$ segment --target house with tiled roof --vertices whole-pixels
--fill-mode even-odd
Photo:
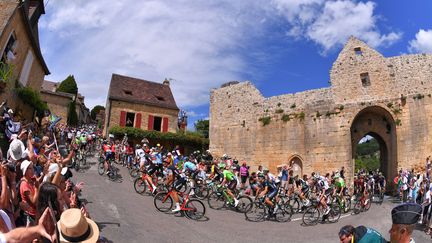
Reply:
[[[45,80],[40,91],[41,95],[41,99],[48,105],[48,107],[52,114],[61,117],[60,123],[67,123],[67,118],[69,103],[73,101],[76,97],[72,94],[58,91],[57,90],[60,84],[59,82],[54,82]],[[84,100],[85,98],[79,92],[76,98],[76,111],[78,116],[78,120],[79,124],[83,124],[91,122],[90,113],[89,109],[85,105]]]
[[[179,109],[170,88],[170,82],[166,80],[160,83],[134,78],[116,74],[113,74],[111,80],[106,104],[105,117],[104,134],[107,135],[110,128],[114,126],[131,127],[139,128],[145,130],[153,130],[163,132],[176,132],[178,128],[178,119]]]
[[[34,110],[20,101],[12,91],[15,86],[15,82],[24,87],[29,87],[38,92],[42,85],[45,75],[51,74],[45,62],[40,49],[38,25],[39,19],[45,12],[43,0],[0,0],[0,52],[1,70],[11,70],[10,78],[5,82],[0,82],[0,100],[8,100],[8,105],[26,118],[31,119]]]

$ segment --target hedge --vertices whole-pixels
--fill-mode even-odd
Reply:
[[[131,127],[127,127],[113,126],[109,131],[110,133],[119,138],[123,137],[125,133],[133,140],[140,140],[146,137],[151,143],[157,142],[174,144],[183,145],[187,145],[195,147],[198,147],[202,149],[208,148],[209,140],[201,136],[197,133],[189,132],[184,132],[174,133],[168,132],[164,133],[156,131],[149,131]]]

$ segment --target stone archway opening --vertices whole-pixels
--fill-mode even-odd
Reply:
[[[352,159],[352,175],[354,175],[356,161],[357,152],[359,144],[364,137],[372,138],[376,141],[372,141],[379,147],[379,164],[375,164],[385,176],[389,186],[392,185],[393,178],[397,175],[397,143],[396,124],[392,115],[384,108],[377,106],[371,106],[360,111],[356,116],[351,126]]]
[[[373,133],[369,133],[362,137],[356,147],[355,161],[354,168],[356,173],[361,170],[367,172],[379,170],[379,171],[384,172],[386,169],[387,158],[385,158],[388,152],[386,145],[382,138],[378,135]]]
[[[289,160],[293,171],[293,175],[295,176],[298,175],[301,179],[303,175],[303,164],[302,160],[298,156],[294,156]]]

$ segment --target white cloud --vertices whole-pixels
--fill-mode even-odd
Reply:
[[[171,86],[178,105],[182,107],[191,107],[208,103],[210,89],[230,80],[238,80],[246,68],[246,64],[237,50],[245,47],[245,39],[256,34],[265,22],[258,3],[222,1],[218,3],[211,1],[202,1],[189,4],[182,0],[158,1],[141,1],[129,0],[108,2],[104,0],[51,1],[46,10],[47,14],[41,20],[41,29],[50,35],[40,42],[54,74],[50,79],[62,80],[70,73],[75,74],[80,90],[86,97],[86,102],[90,107],[99,103],[104,104],[112,72],[160,82],[165,78],[174,78]],[[248,8],[255,11],[243,11]]]
[[[86,104],[90,107],[99,104],[105,104],[111,74],[116,73],[149,80],[162,82],[165,78],[172,78],[171,86],[179,108],[192,108],[208,103],[210,89],[231,80],[242,80],[245,74],[250,74],[250,61],[244,56],[245,52],[250,56],[263,51],[247,49],[251,45],[269,38],[267,27],[282,26],[288,37],[298,40],[305,39],[318,43],[324,53],[344,43],[350,35],[355,35],[375,47],[393,43],[400,38],[400,34],[393,32],[381,34],[376,25],[377,19],[373,12],[375,5],[371,2],[364,3],[353,0],[336,1],[324,0],[242,0],[196,1],[192,2],[181,0],[120,0],[116,1],[96,0],[76,0],[72,1],[50,1],[46,9],[46,14],[41,19],[41,43],[44,55],[53,74],[47,79],[60,81],[70,74],[75,74],[80,91],[86,98]]]
[[[432,29],[428,30],[426,30],[420,29],[416,34],[414,39],[409,42],[409,48],[408,46],[409,51],[415,53],[415,52],[426,53],[432,53]]]
[[[391,32],[387,34],[381,34],[376,25],[377,17],[374,13],[376,4],[372,2],[358,2],[354,0],[334,1],[312,0],[273,0],[281,14],[283,14],[289,23],[290,28],[286,35],[300,39],[298,38],[305,38],[313,41],[322,47],[322,53],[324,54],[331,50],[344,44],[351,35],[355,36],[363,40],[373,47],[387,46],[392,44],[401,38],[402,34],[397,32]]]

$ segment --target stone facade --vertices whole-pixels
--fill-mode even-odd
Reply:
[[[72,100],[72,95],[66,94],[61,94],[44,90],[41,90],[41,97],[44,102],[46,102],[51,113],[62,118],[59,123],[67,123],[68,106],[69,104]]]
[[[7,44],[12,35],[16,40],[15,51],[15,59],[8,62],[13,68],[13,74],[10,82],[0,95],[0,100],[8,100],[8,106],[12,108],[29,120],[31,120],[33,113],[33,109],[23,103],[13,92],[14,84],[15,80],[20,80],[21,85],[30,87],[35,90],[39,91],[45,76],[50,73],[44,61],[39,48],[37,32],[37,20],[39,15],[44,13],[43,5],[43,1],[33,1],[27,0],[19,7],[19,1],[9,0],[5,0],[0,3],[0,55],[2,56],[7,48]],[[26,60],[30,54],[32,60],[29,73],[27,78],[23,74]],[[29,4],[33,6],[31,13],[37,15],[33,27],[28,13]]]
[[[128,102],[120,101],[111,101],[107,108],[110,110],[110,116],[109,123],[108,127],[120,126],[120,116],[122,111],[127,112],[135,113],[136,114],[141,113],[141,123],[140,128],[148,131],[148,118],[150,115],[154,117],[157,116],[157,117],[168,118],[168,132],[173,132],[174,134],[177,130],[177,123],[178,111],[169,109],[152,106],[140,104],[133,104]],[[136,127],[137,120],[135,119],[132,126]]]
[[[169,81],[165,80],[163,83],[159,83],[130,77],[117,74],[113,74],[110,84],[105,112],[105,117],[103,134],[107,136],[110,129],[114,126],[128,126],[138,128],[145,130],[154,130],[164,132],[177,132],[178,128],[178,119],[179,111],[171,91]]]
[[[352,37],[341,51],[330,72],[331,87],[265,98],[250,82],[244,82],[213,90],[210,99],[210,150],[217,155],[227,154],[255,165],[261,164],[275,171],[277,164],[286,163],[294,159],[299,165],[301,173],[309,174],[314,171],[322,173],[338,170],[344,165],[351,179],[354,173],[354,161],[355,149],[360,139],[366,135],[370,135],[376,138],[380,144],[381,154],[381,167],[388,178],[395,178],[398,169],[423,166],[426,156],[431,154],[432,140],[428,139],[432,134],[432,88],[432,55],[420,54],[387,58],[357,39]]]

